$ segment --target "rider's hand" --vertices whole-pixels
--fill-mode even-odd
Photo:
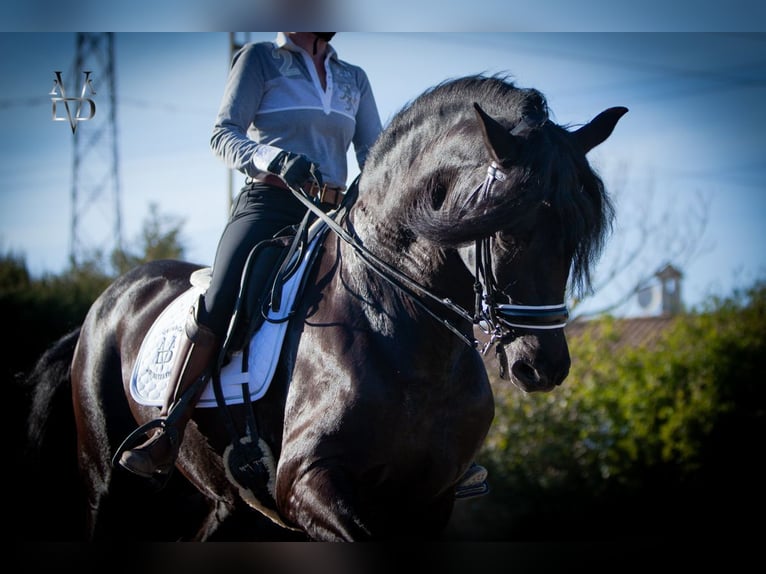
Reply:
[[[293,153],[286,151],[281,151],[277,155],[270,163],[267,168],[269,172],[280,177],[291,189],[299,189],[309,181],[317,183],[321,187],[323,182],[321,176],[318,165],[309,160],[305,155]]]

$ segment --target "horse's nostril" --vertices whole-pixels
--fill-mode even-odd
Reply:
[[[512,368],[512,372],[517,379],[525,385],[535,385],[538,380],[538,373],[531,365],[524,361],[516,361]]]

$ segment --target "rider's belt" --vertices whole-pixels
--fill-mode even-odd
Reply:
[[[345,194],[345,187],[333,186],[326,184],[320,187],[316,183],[312,183],[311,188],[305,189],[310,198],[318,198],[320,203],[327,204],[335,207],[339,206],[343,199]],[[250,179],[249,177],[248,182],[259,182],[287,190],[288,188],[282,179],[272,174],[262,174]]]

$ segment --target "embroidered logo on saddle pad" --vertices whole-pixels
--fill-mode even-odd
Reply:
[[[211,270],[207,268],[195,272],[191,279],[193,286],[177,297],[157,318],[142,343],[130,380],[130,394],[139,405],[161,406],[172,368],[177,356],[187,315],[191,307],[209,283]],[[296,271],[283,285],[281,310],[276,313],[269,311],[269,320],[265,321],[250,341],[248,358],[245,362],[242,351],[232,354],[231,359],[221,370],[221,385],[226,404],[238,404],[244,402],[243,384],[248,384],[249,401],[256,401],[266,393],[276,368],[288,323],[287,319],[300,287],[301,279],[311,259],[310,255],[318,242],[313,241],[308,254]],[[197,408],[210,408],[218,406],[211,382],[208,384],[197,404]]]

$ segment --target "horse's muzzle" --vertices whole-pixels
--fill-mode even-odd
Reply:
[[[571,362],[565,338],[557,341],[547,337],[542,343],[538,338],[534,337],[520,337],[506,346],[499,346],[497,350],[501,378],[508,380],[524,392],[547,392],[552,390],[563,383],[569,373]]]

